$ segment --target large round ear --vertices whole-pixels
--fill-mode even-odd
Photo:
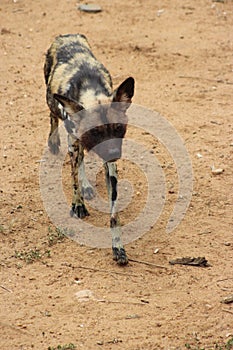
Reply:
[[[53,96],[64,108],[67,113],[72,116],[73,115],[76,113],[77,113],[83,109],[81,105],[80,105],[75,101],[66,97],[66,96],[61,95],[57,94],[54,94]]]
[[[127,104],[129,104],[132,102],[132,98],[134,94],[134,84],[135,86],[134,78],[130,77],[129,77],[122,83],[121,84],[114,92],[113,98],[113,102],[123,102]]]

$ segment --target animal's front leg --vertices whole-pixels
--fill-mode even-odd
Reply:
[[[78,174],[79,176],[79,169],[83,161],[84,155],[83,148],[79,140],[73,139],[69,134],[68,138],[69,148],[69,153],[71,162],[72,176],[72,181],[73,191],[72,204],[71,213],[70,211],[71,216],[75,215],[79,218],[84,218],[84,217],[89,215],[89,214],[85,206],[84,201],[81,190],[80,190]]]
[[[59,152],[60,143],[60,139],[58,130],[59,120],[57,116],[55,116],[51,111],[50,116],[50,130],[48,142],[48,145],[52,154],[58,154]]]
[[[128,259],[125,250],[123,246],[121,235],[121,229],[119,217],[117,210],[117,171],[116,164],[112,162],[108,162],[110,163],[105,163],[105,172],[109,198],[110,204],[110,224],[112,236],[112,241],[113,259],[116,260],[119,265],[125,265],[128,263]]]
[[[83,160],[80,165],[79,170],[79,179],[81,184],[82,194],[85,199],[90,200],[94,197],[94,192],[93,188],[89,182],[86,176],[85,169],[84,160]]]

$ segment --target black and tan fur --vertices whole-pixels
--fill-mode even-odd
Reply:
[[[78,34],[58,36],[48,50],[44,67],[45,80],[47,88],[47,102],[50,109],[50,118],[51,128],[48,142],[51,152],[55,154],[59,153],[60,140],[58,130],[59,119],[63,120],[68,133],[69,152],[72,170],[73,192],[71,215],[80,218],[90,215],[84,203],[84,198],[91,199],[94,194],[93,190],[85,175],[84,162],[84,149],[95,151],[104,161],[105,172],[110,204],[110,224],[112,235],[113,258],[121,265],[127,264],[128,260],[121,239],[121,230],[117,208],[117,170],[115,161],[121,157],[122,140],[126,132],[127,122],[126,112],[134,93],[134,79],[130,77],[123,82],[117,89],[113,91],[111,76],[104,66],[95,58],[85,36]]]

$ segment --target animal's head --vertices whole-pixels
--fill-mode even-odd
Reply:
[[[80,139],[83,145],[88,151],[92,150],[100,156],[105,161],[115,161],[121,157],[122,145],[122,141],[126,132],[128,122],[126,112],[132,101],[132,98],[134,94],[134,78],[129,77],[114,91],[112,95],[106,98],[106,95],[100,94],[96,94],[94,102],[96,102],[89,108],[85,108],[78,102],[64,96],[54,94],[55,99],[62,105],[68,115],[68,119],[64,121],[68,132],[72,133],[72,135]]]

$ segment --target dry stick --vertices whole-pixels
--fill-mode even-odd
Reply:
[[[138,260],[132,259],[128,259],[129,261],[138,263],[143,264],[150,266],[152,266],[158,268],[168,269],[167,267],[158,265],[148,262]]]
[[[184,76],[180,75],[179,78],[192,79],[204,80],[217,83],[221,83],[231,85],[233,85],[233,82],[223,81],[225,80],[219,79],[220,80],[206,78],[198,77],[188,76]]]
[[[98,302],[107,303],[123,304],[127,304],[138,305],[145,305],[145,303],[141,302],[133,302],[117,301],[107,300],[101,299],[97,299]]]
[[[31,115],[33,115],[45,113],[49,110],[47,109],[43,110],[37,111],[36,112],[32,112]]]
[[[12,290],[11,290],[7,288],[2,285],[0,285],[1,288],[11,293],[12,293]]]
[[[233,314],[233,311],[225,309],[222,309],[222,311],[229,312],[227,313]]]
[[[225,278],[223,279],[218,280],[215,282],[220,282],[228,280],[233,279],[233,278]]]
[[[101,269],[94,268],[90,267],[80,266],[76,266],[78,267],[74,267],[77,268],[84,269],[92,271],[107,273],[112,274],[116,274],[128,276],[135,277],[142,277],[139,275],[132,274],[116,271],[112,271]]]

